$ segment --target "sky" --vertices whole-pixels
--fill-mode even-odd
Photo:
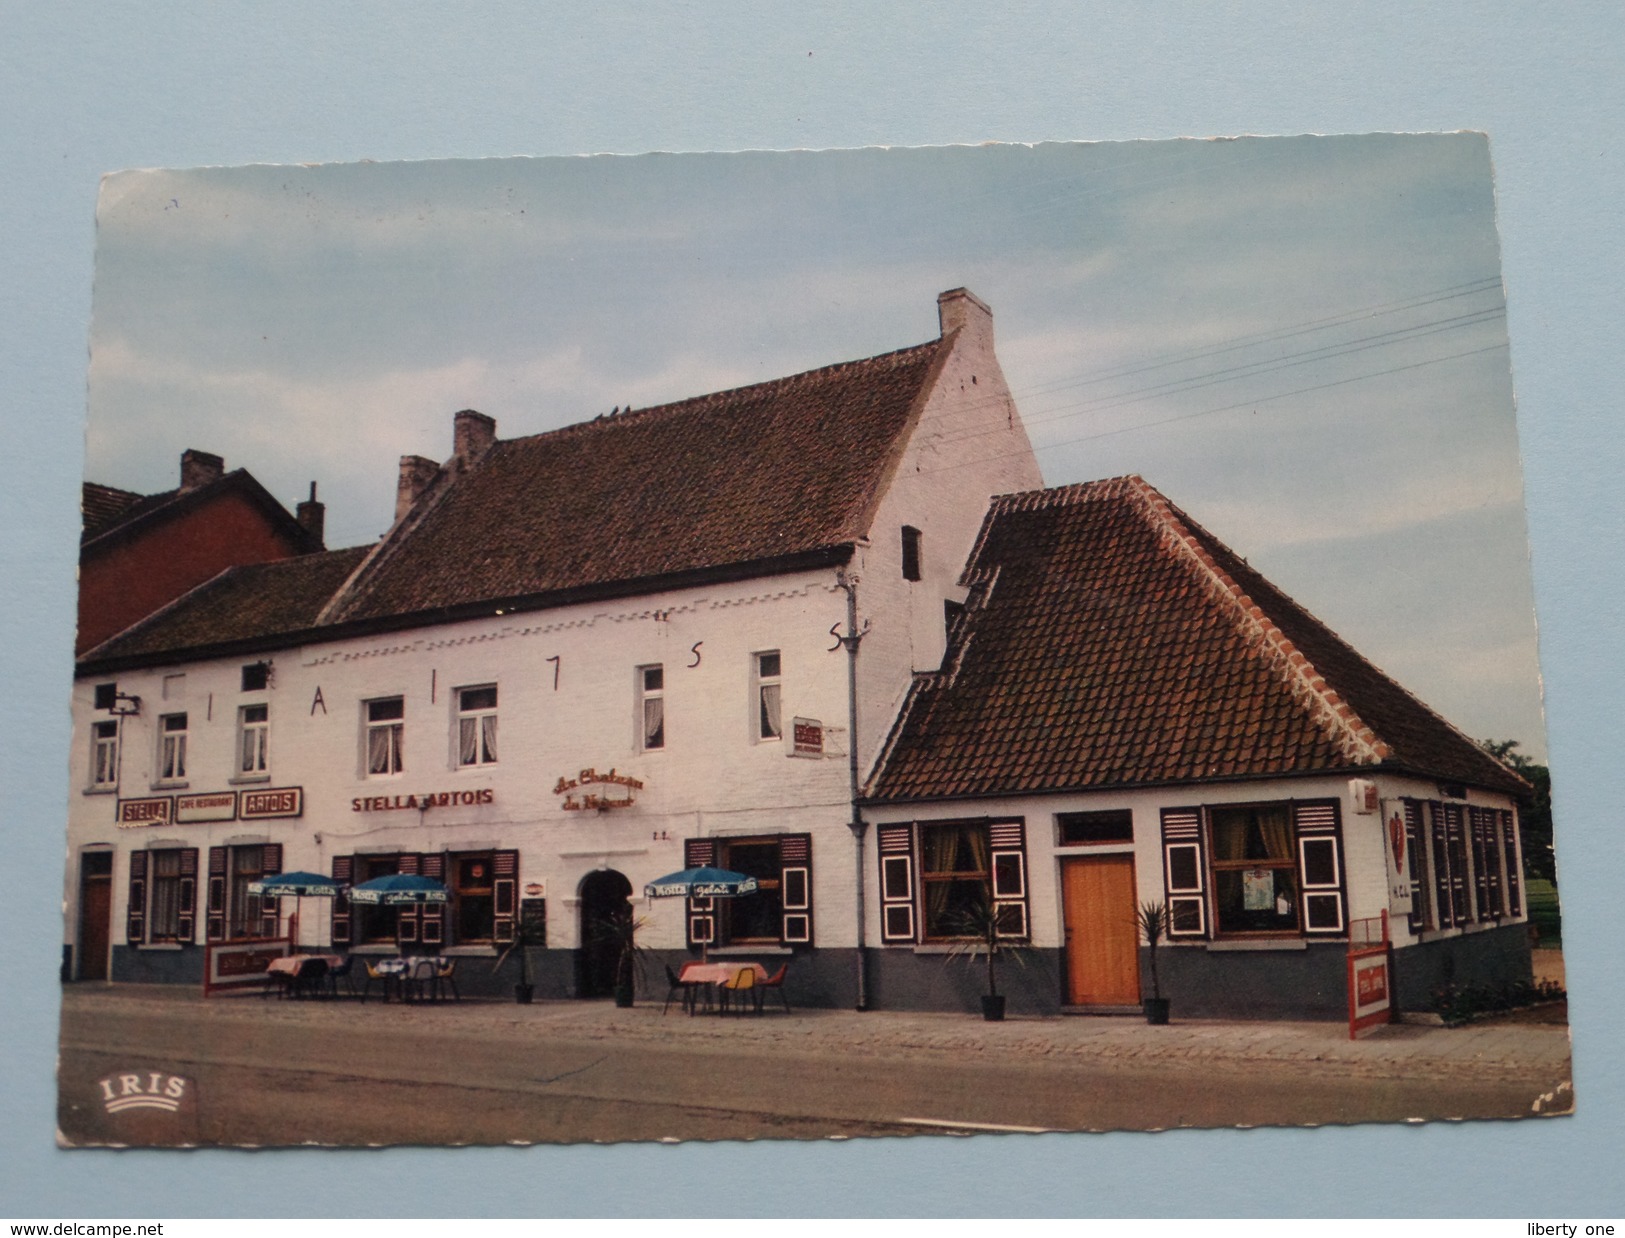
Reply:
[[[998,355],[1050,486],[1137,472],[1463,731],[1544,755],[1534,616],[1488,143],[1481,134],[1281,138],[271,166],[122,172],[105,178],[100,194],[88,394],[87,479],[146,493],[174,487],[183,448],[208,449],[249,470],[290,508],[318,482],[331,547],[374,541],[391,519],[400,455],[449,455],[453,411],[477,407],[511,437],[905,347],[937,336],[936,293],[965,285],[994,309]]]

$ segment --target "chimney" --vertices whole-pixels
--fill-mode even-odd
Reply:
[[[225,471],[223,457],[194,449],[187,449],[181,454],[180,473],[180,491],[184,493],[200,488],[220,479]]]
[[[309,499],[297,505],[296,514],[297,522],[314,540],[320,546],[324,547],[325,505],[317,500],[317,483],[313,480],[310,485]]]
[[[435,461],[420,456],[406,455],[401,457],[395,516],[395,523],[399,523],[418,499],[429,487],[436,477],[440,466]]]
[[[992,312],[988,306],[965,288],[957,288],[941,293],[938,298],[940,330],[942,337],[959,328],[967,328],[967,334],[984,335],[990,344],[992,336]]]
[[[496,425],[495,419],[471,409],[458,411],[454,416],[454,458],[464,467],[472,465],[494,444]]]

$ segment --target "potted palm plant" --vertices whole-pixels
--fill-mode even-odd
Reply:
[[[989,889],[983,900],[965,909],[956,919],[955,924],[962,936],[949,950],[948,958],[972,962],[981,957],[985,964],[986,992],[980,997],[984,1021],[1002,1021],[1005,1015],[1006,997],[998,992],[997,983],[998,964],[1001,956],[1007,955],[1024,967],[1026,945],[1000,935],[998,913]]]
[[[1158,969],[1158,945],[1160,940],[1166,937],[1169,925],[1167,904],[1160,902],[1148,902],[1139,905],[1135,917],[1139,936],[1148,946],[1148,964],[1151,981],[1152,995],[1142,1000],[1142,1007],[1147,1023],[1154,1025],[1165,1025],[1169,1022],[1170,1000],[1161,996]]]
[[[637,979],[641,976],[648,951],[638,942],[638,935],[648,922],[648,918],[635,916],[629,909],[623,912],[606,916],[595,925],[594,931],[601,939],[614,945],[616,961],[613,993],[616,1006],[624,1008],[633,1006]]]
[[[520,979],[515,985],[515,999],[520,1004],[531,1004],[534,996],[534,985],[530,965],[529,949],[533,947],[546,947],[545,928],[541,925],[521,918],[514,925],[514,938],[499,956],[493,966],[493,974],[501,969],[508,956],[517,950],[520,967]]]

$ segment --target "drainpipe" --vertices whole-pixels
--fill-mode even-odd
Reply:
[[[847,595],[846,633],[837,637],[848,653],[849,720],[848,725],[848,754],[851,815],[849,826],[855,842],[856,970],[856,1011],[868,1010],[866,975],[865,883],[864,845],[868,824],[863,818],[859,804],[861,789],[859,776],[857,666],[859,645],[868,628],[867,621],[861,630],[858,626],[856,586],[860,581],[842,568],[837,570],[836,583]]]

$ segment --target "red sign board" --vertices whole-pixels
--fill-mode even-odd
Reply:
[[[793,719],[792,737],[793,741],[790,755],[800,757],[822,757],[824,750],[824,731],[821,721],[807,718],[797,717]]]
[[[301,786],[241,792],[240,817],[245,820],[272,818],[295,817],[302,815],[303,798]]]

